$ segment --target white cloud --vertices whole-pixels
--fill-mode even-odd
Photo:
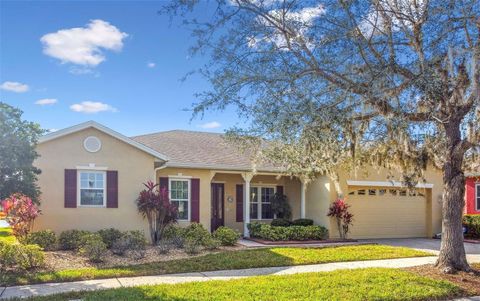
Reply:
[[[65,63],[71,63],[80,65],[95,66],[106,60],[102,50],[107,50],[120,51],[123,47],[123,39],[129,36],[125,33],[121,32],[118,28],[103,20],[92,20],[84,27],[63,29],[53,33],[49,33],[41,37],[41,41],[44,46],[43,53],[58,59]]]
[[[59,130],[55,128],[52,128],[47,130],[49,132],[47,133],[52,133],[57,131]]]
[[[154,68],[156,65],[156,63],[152,62],[148,62],[147,65],[147,67],[152,68]]]
[[[57,99],[50,98],[46,98],[44,99],[40,99],[35,102],[35,104],[40,105],[52,105],[56,103],[57,103]]]
[[[101,102],[85,101],[78,104],[74,104],[70,106],[70,109],[76,112],[86,113],[89,114],[101,112],[105,111],[116,112],[117,110],[116,108],[112,107],[113,106]]]
[[[0,85],[0,89],[13,92],[20,93],[26,92],[29,90],[29,86],[26,84],[21,83],[17,82],[5,81]]]
[[[296,11],[291,11],[286,13],[283,11],[274,9],[269,11],[268,14],[271,18],[282,20],[282,22],[288,23],[293,22],[297,24],[297,36],[288,37],[291,45],[297,45],[301,39],[304,40],[315,19],[324,14],[326,11],[323,5],[320,4],[313,7],[306,7]],[[252,36],[247,38],[247,45],[252,48],[257,48],[261,42],[272,43],[282,50],[288,50],[287,46],[288,44],[283,33],[278,30],[267,36],[261,37],[254,37]],[[257,21],[263,25],[270,27],[269,22],[263,17],[257,17]],[[307,47],[313,48],[313,44],[306,40]]]
[[[219,122],[215,121],[211,122],[208,122],[198,126],[202,128],[205,129],[212,129],[221,127],[221,124]]]

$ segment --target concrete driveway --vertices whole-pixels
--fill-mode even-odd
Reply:
[[[427,251],[438,254],[440,249],[440,239],[414,238],[403,238],[399,239],[380,239],[360,240],[363,242],[368,242],[394,246],[400,246],[412,248],[420,250]],[[467,255],[467,259],[471,262],[480,262],[480,244],[464,243],[464,245]]]

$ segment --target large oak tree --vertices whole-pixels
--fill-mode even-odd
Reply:
[[[210,55],[211,61],[198,71],[212,83],[212,89],[198,94],[199,101],[194,108],[195,114],[210,109],[222,109],[233,104],[251,126],[234,129],[233,133],[249,142],[270,139],[270,146],[256,144],[261,158],[282,163],[288,173],[308,179],[324,172],[335,178],[339,168],[351,170],[370,164],[401,173],[404,183],[412,185],[423,179],[424,170],[430,166],[442,171],[444,185],[441,251],[436,265],[446,272],[469,269],[463,245],[462,222],[465,182],[464,172],[478,161],[480,105],[479,91],[480,69],[480,3],[476,0],[373,0],[369,1],[339,0],[310,1],[282,0],[220,0],[211,2],[182,0],[173,2],[165,8],[166,12],[181,15],[198,42],[192,46],[193,52]]]

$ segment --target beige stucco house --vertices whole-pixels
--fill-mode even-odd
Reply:
[[[294,218],[309,218],[328,228],[332,237],[338,235],[335,223],[326,217],[327,209],[336,196],[333,182],[325,175],[306,185],[298,179],[286,176],[275,166],[257,166],[254,171],[249,157],[225,142],[221,134],[176,130],[131,137],[127,137],[93,121],[84,123],[43,136],[40,140],[37,149],[40,156],[34,164],[42,170],[39,180],[42,214],[35,223],[36,229],[51,229],[58,232],[70,229],[96,230],[113,227],[122,230],[143,230],[147,233],[147,223],[137,212],[135,200],[143,187],[142,183],[152,180],[169,190],[170,198],[179,208],[179,224],[187,224],[194,221],[202,223],[207,229],[213,230],[222,224],[248,235],[246,224],[255,221],[267,222],[274,217],[269,202],[270,196],[280,190],[288,197]],[[399,182],[387,181],[386,171],[373,169],[360,175],[341,173],[340,184],[354,215],[354,222],[351,234],[353,238],[407,237],[429,237],[441,230],[441,176],[439,172],[427,171],[426,183],[418,184],[416,191],[409,191]]]

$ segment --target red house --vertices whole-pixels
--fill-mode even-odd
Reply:
[[[466,174],[466,197],[465,214],[480,214],[480,173],[475,173],[471,174]]]

